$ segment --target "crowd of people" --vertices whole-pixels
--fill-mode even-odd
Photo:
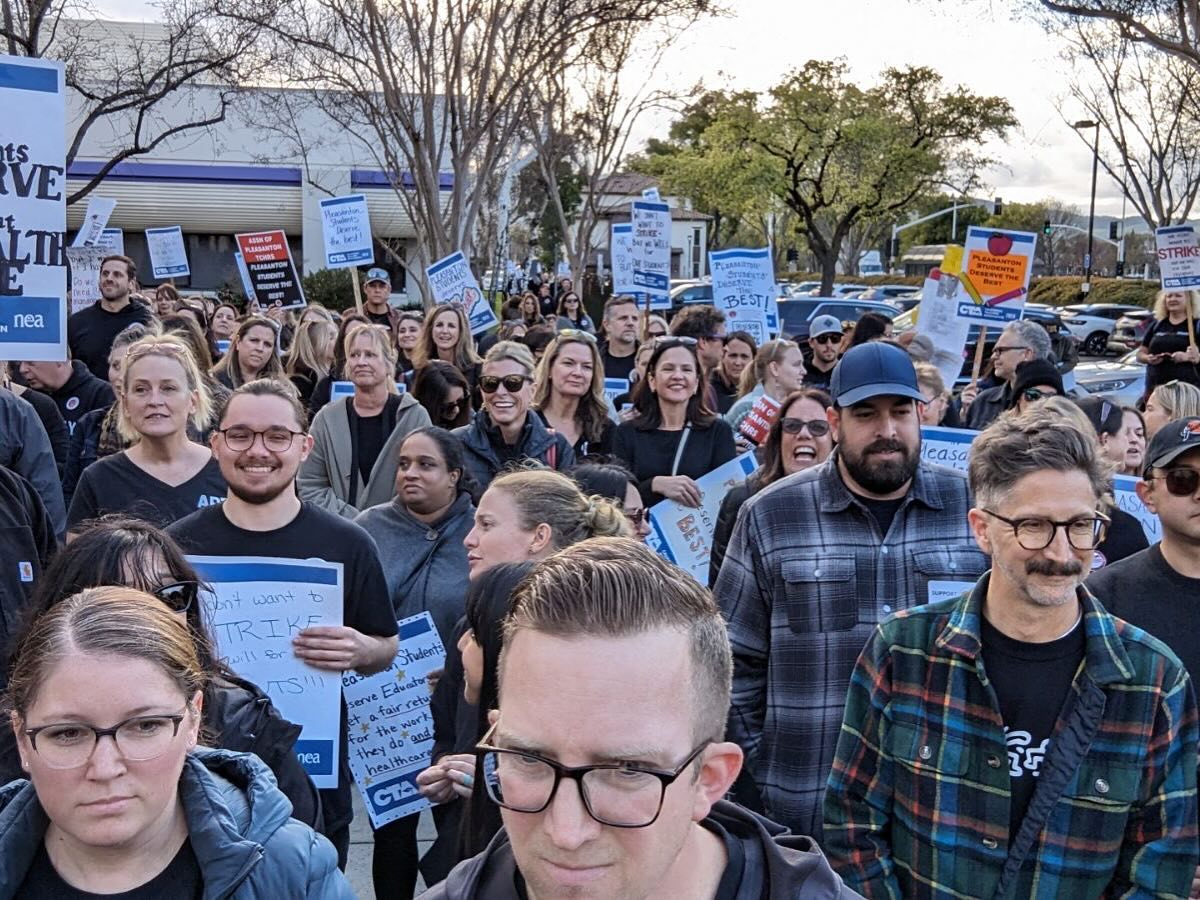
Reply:
[[[0,677],[12,726],[0,733],[0,883],[5,896],[351,897],[345,877],[353,803],[344,741],[333,788],[317,789],[294,751],[301,729],[225,661],[205,610],[205,582],[190,557],[316,559],[342,566],[342,623],[297,628],[291,650],[302,664],[331,673],[378,674],[397,658],[399,620],[427,611],[448,653],[430,686],[434,749],[415,786],[432,804],[437,841],[422,855],[413,814],[374,829],[372,872],[376,897],[412,897],[421,878],[433,898],[1200,897],[1195,672],[1200,656],[1188,605],[1200,592],[1200,359],[1185,324],[1200,317],[1195,294],[1163,293],[1144,345],[1148,393],[1138,408],[1071,394],[1042,326],[1018,319],[999,333],[986,377],[957,391],[929,361],[930,346],[879,317],[813,319],[806,338],[757,341],[709,304],[651,317],[632,297],[609,296],[593,322],[570,278],[532,282],[502,303],[500,327],[476,336],[462,307],[445,303],[422,312],[392,308],[387,270],[368,269],[359,310],[248,308],[138,286],[134,262],[114,254],[100,266],[101,300],[69,318],[67,362],[10,361],[0,391]],[[706,586],[647,548],[656,503],[705,506],[705,476],[747,452],[756,466],[714,509]],[[923,459],[922,426],[974,428],[967,472]],[[1113,474],[1135,475],[1137,496],[1158,523],[1157,541],[1113,499]],[[766,408],[774,411],[764,434],[745,426]]]

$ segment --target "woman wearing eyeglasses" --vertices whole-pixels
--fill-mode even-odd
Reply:
[[[313,449],[301,465],[296,482],[300,498],[346,518],[354,518],[363,509],[390,501],[394,495],[399,447],[404,438],[414,429],[431,424],[425,408],[409,393],[399,394],[394,380],[396,354],[389,332],[383,325],[357,324],[347,332],[345,340],[345,371],[354,384],[353,396],[341,398],[323,407],[314,419],[310,431],[314,440]]]
[[[618,504],[627,518],[636,538],[644,541],[651,532],[648,512],[641,499],[636,478],[622,465],[615,463],[585,463],[575,467],[568,473],[587,496],[599,496]]]
[[[534,384],[533,405],[544,424],[562,435],[571,443],[577,458],[609,453],[615,424],[609,417],[609,408],[604,393],[603,366],[594,336],[589,333],[571,328],[562,330],[552,342],[538,365]]]
[[[557,326],[559,330],[566,329],[574,329],[594,334],[594,324],[585,312],[579,295],[573,291],[568,291],[560,296],[557,311]]]
[[[798,345],[790,340],[772,340],[764,344],[755,355],[753,364],[742,372],[741,395],[724,417],[736,434],[743,420],[750,412],[756,402],[764,395],[778,402],[802,386],[805,373],[803,354]]]
[[[483,399],[482,407],[470,423],[452,432],[463,442],[467,472],[482,492],[502,469],[527,460],[534,460],[556,470],[569,468],[576,462],[573,447],[564,435],[548,430],[531,407],[535,364],[527,348],[514,342],[498,342],[488,353],[482,365],[479,386]]]
[[[1015,409],[1019,413],[1024,412],[1034,404],[1052,397],[1061,396],[1065,393],[1061,375],[1053,363],[1045,359],[1033,359],[1017,364],[1009,409]]]
[[[223,897],[238,900],[353,897],[329,843],[291,815],[291,807],[264,764],[252,755],[201,748],[206,675],[187,625],[150,596],[126,587],[99,587],[65,598],[32,624],[14,656],[8,692],[20,761],[30,780],[11,782],[0,793],[0,873],[7,895],[25,897],[79,897],[99,895],[188,898]]]
[[[470,421],[472,413],[469,396],[470,388],[464,376],[453,365],[435,359],[417,370],[413,378],[411,392],[429,414],[432,424],[450,430],[461,427]]]
[[[709,573],[709,585],[715,584],[739,512],[743,504],[759,491],[785,477],[818,465],[828,458],[834,446],[833,435],[826,416],[831,404],[830,395],[818,389],[805,388],[790,393],[783,401],[779,417],[775,420],[760,451],[761,466],[745,480],[731,488],[722,500],[712,540]]]
[[[162,531],[137,519],[112,515],[89,525],[46,569],[24,618],[29,623],[67,598],[87,588],[118,584],[151,594],[185,622],[195,641],[199,662],[207,678],[201,717],[211,747],[256,754],[272,771],[281,789],[293,805],[292,816],[320,831],[322,825],[319,798],[314,785],[292,750],[301,728],[283,718],[260,688],[234,674],[218,659],[201,611],[199,576],[173,539]],[[0,730],[0,784],[22,776],[10,730]],[[6,647],[3,672],[8,670]]]
[[[74,492],[68,514],[68,536],[78,531],[80,523],[111,513],[126,513],[163,527],[199,509],[224,500],[226,485],[210,449],[190,440],[188,433],[189,422],[199,433],[207,429],[211,415],[210,397],[190,350],[178,339],[169,337],[146,337],[133,344],[122,361],[119,431],[131,444],[130,448],[99,460],[83,471]]]
[[[647,375],[633,390],[634,418],[618,425],[612,452],[635,474],[645,506],[652,507],[666,497],[687,506],[699,507],[701,496],[695,480],[734,458],[736,451],[733,433],[729,425],[714,414],[705,401],[705,385],[695,338],[669,337],[657,339],[647,365]]]

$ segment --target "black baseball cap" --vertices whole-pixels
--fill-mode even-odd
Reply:
[[[924,404],[925,398],[919,389],[913,364],[907,353],[900,347],[879,341],[873,341],[850,348],[834,368],[831,380],[831,393],[837,406],[844,408],[878,396],[893,396],[909,398]]]
[[[1150,442],[1145,455],[1143,477],[1147,477],[1153,468],[1162,468],[1167,466],[1182,454],[1191,450],[1200,449],[1200,417],[1189,417],[1171,421],[1158,430]]]

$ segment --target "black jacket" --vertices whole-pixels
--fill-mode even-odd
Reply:
[[[965,427],[974,430],[982,430],[986,428],[1006,410],[1011,403],[1011,389],[1006,382],[999,385],[980,391],[967,411],[965,418]]]
[[[109,383],[93,375],[86,365],[77,359],[72,364],[72,375],[58,390],[46,392],[57,406],[69,430],[73,431],[76,423],[83,415],[92,410],[110,406],[115,400],[113,389]]]
[[[17,636],[24,623],[25,612],[41,574],[58,548],[53,522],[35,489],[24,478],[0,465],[0,690],[6,686],[9,652],[12,640]]]
[[[706,821],[719,826],[739,844],[744,854],[743,874],[737,897],[774,900],[850,900],[861,896],[845,886],[811,837],[790,835],[787,830],[732,803],[720,801],[713,806]],[[423,900],[514,900],[518,897],[515,881],[516,865],[507,835],[502,830],[483,853],[457,865],[444,882],[421,895]]]
[[[31,389],[27,389],[16,395],[30,404],[34,409],[48,436],[60,478],[63,476],[69,448],[70,434],[62,415],[54,401],[41,392]]]
[[[527,413],[525,425],[517,444],[499,451],[502,441],[497,427],[493,425],[486,411],[477,412],[471,422],[451,431],[463,444],[465,466],[475,485],[474,499],[476,503],[496,475],[507,465],[529,459],[535,460],[555,470],[567,470],[576,463],[574,450],[565,437],[546,428],[532,409]]]

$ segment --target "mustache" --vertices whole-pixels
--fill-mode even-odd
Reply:
[[[1081,561],[1073,560],[1066,562],[1059,562],[1051,560],[1033,559],[1025,562],[1025,567],[1027,575],[1058,576],[1066,577],[1080,575],[1083,569]]]
[[[890,439],[882,438],[873,442],[865,447],[862,452],[863,456],[873,453],[888,452],[898,452],[907,455],[908,451],[908,447],[902,442],[896,439]]]

